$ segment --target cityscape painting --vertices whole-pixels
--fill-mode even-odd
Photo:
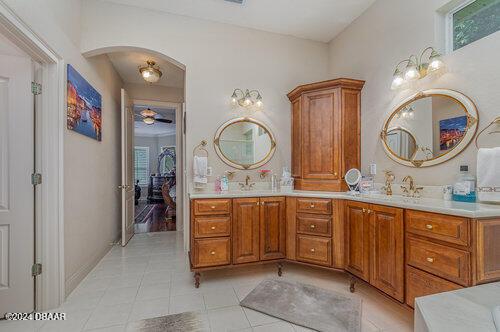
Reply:
[[[458,117],[446,119],[439,121],[440,133],[440,147],[441,151],[449,150],[456,146],[462,139],[465,134],[467,127],[468,120],[466,115]]]
[[[102,139],[102,97],[69,63],[67,66],[67,128],[99,141]]]

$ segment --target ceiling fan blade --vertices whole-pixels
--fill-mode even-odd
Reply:
[[[154,119],[158,122],[167,123],[172,123],[172,120],[165,119],[159,118]]]

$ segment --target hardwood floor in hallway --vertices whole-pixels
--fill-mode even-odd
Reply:
[[[66,332],[79,331],[134,331],[130,326],[139,320],[177,313],[195,311],[201,312],[213,332],[232,331],[309,331],[309,330],[239,306],[239,302],[262,280],[270,278],[277,278],[275,264],[247,267],[237,269],[213,271],[202,274],[202,282],[199,290],[194,287],[192,274],[189,270],[189,263],[187,255],[183,248],[183,232],[156,232],[135,235],[126,247],[114,246],[75,290],[69,296],[64,304],[52,312],[66,312],[67,321],[37,322],[24,321],[12,322],[0,321],[0,331],[12,332],[21,331],[62,331]],[[359,284],[354,295],[362,298],[362,331],[392,331],[396,332],[412,331],[413,320],[411,312],[402,308],[370,287]],[[284,264],[283,278],[313,285],[345,294],[349,293],[348,278],[345,274],[307,268],[291,264]]]

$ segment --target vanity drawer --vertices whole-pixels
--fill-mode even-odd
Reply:
[[[407,250],[407,264],[418,268],[462,285],[468,286],[470,282],[470,253],[466,251],[461,250],[410,237],[407,238],[408,245]]]
[[[408,210],[406,215],[407,231],[416,234],[443,241],[450,243],[466,246],[469,246],[469,220],[465,218],[417,211]]]
[[[297,217],[297,233],[301,234],[326,236],[331,237],[332,233],[331,228],[331,217],[322,215],[314,215],[299,214]]]
[[[229,214],[231,210],[231,199],[204,199],[200,200],[194,200],[194,215],[204,215],[225,214]]]
[[[410,307],[414,308],[414,301],[416,297],[426,296],[443,292],[451,291],[463,288],[463,287],[443,279],[417,269],[407,266],[406,289],[406,302]]]
[[[331,239],[323,237],[312,236],[302,235],[297,235],[297,260],[320,265],[331,266]]]
[[[193,265],[195,268],[204,267],[224,265],[230,264],[230,238],[216,238],[212,239],[198,239],[194,241],[194,252]]]
[[[328,199],[303,198],[297,198],[296,203],[297,201],[297,212],[307,213],[322,214],[332,214],[332,200]]]
[[[205,217],[196,217],[194,220],[194,234],[195,238],[217,237],[226,236],[230,236],[231,232],[231,220],[230,216],[207,216]]]

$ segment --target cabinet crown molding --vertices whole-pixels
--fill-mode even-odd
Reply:
[[[329,89],[337,87],[341,87],[346,88],[360,90],[364,87],[365,81],[361,80],[352,79],[346,78],[339,78],[330,80],[301,85],[297,87],[293,90],[287,94],[290,101],[292,101],[305,92],[324,89]]]

